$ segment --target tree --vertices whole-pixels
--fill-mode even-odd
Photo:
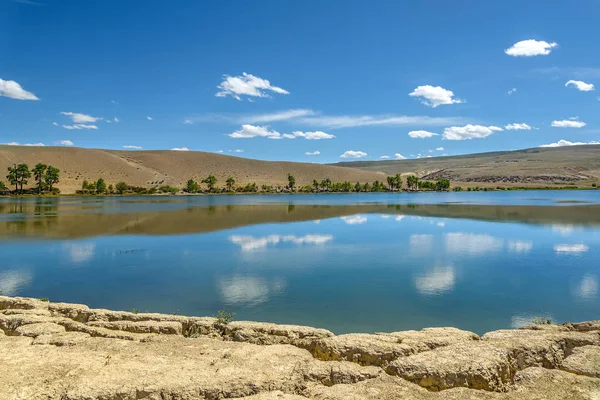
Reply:
[[[396,174],[394,178],[395,180],[395,186],[397,190],[400,190],[402,186],[402,181],[401,174]]]
[[[34,178],[36,182],[36,185],[38,189],[38,194],[41,194],[43,189],[45,172],[48,166],[46,164],[38,163],[32,170]]]
[[[354,189],[356,192],[360,192],[362,189],[362,184],[361,186],[360,182],[357,182],[354,187]]]
[[[113,194],[114,188],[113,190],[113,185],[111,184],[109,184],[108,189],[108,194]]]
[[[129,186],[124,182],[120,182],[116,184],[115,188],[118,194],[124,194],[129,188]]]
[[[82,191],[87,191],[89,187],[89,182],[85,179],[82,183]]]
[[[232,177],[228,177],[228,178],[226,181],[226,185],[227,189],[229,192],[233,191],[233,190],[235,183],[235,179]]]
[[[8,167],[8,173],[6,177],[10,185],[15,185],[15,192],[19,191],[18,190],[18,174],[17,170],[16,165],[13,167]]]
[[[388,176],[387,178],[387,182],[390,190],[393,191],[395,187],[396,181],[394,176]]]
[[[209,192],[212,192],[217,181],[216,177],[212,175],[209,175],[209,176],[202,180],[201,183],[207,184]]]
[[[318,192],[319,188],[319,183],[315,178],[312,183],[312,187],[313,187],[315,192]]]
[[[327,179],[322,180],[320,184],[322,189],[326,191],[329,191],[331,187],[332,183],[332,182],[329,178],[325,178]]]
[[[287,177],[288,181],[288,189],[292,192],[294,192],[295,188],[296,181],[294,176],[292,174],[288,173]]]
[[[410,191],[411,190],[417,190],[419,186],[419,179],[418,177],[414,175],[411,175],[407,177],[407,185]]]
[[[7,192],[8,190],[8,189],[4,182],[2,181],[0,181],[0,193]]]
[[[60,170],[50,165],[48,165],[44,177],[45,182],[48,187],[48,189],[51,193],[53,190],[53,186],[58,183],[59,183],[59,176]]]
[[[187,181],[186,188],[185,190],[189,193],[194,193],[198,192],[200,188],[197,182],[192,179],[191,179]]]
[[[28,184],[28,180],[31,176],[31,173],[27,164],[20,164],[16,166],[17,170],[17,178],[19,186],[19,188],[21,195],[23,192],[23,186]]]
[[[98,194],[105,194],[107,190],[107,186],[103,178],[99,178],[96,183],[95,186],[95,192]]]

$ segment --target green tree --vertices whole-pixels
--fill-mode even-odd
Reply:
[[[96,183],[95,186],[95,192],[98,194],[105,194],[107,190],[107,186],[103,178],[99,178]]]
[[[362,184],[361,186],[360,182],[357,182],[354,187],[355,192],[361,192],[362,188]]]
[[[8,173],[6,177],[10,185],[14,185],[15,187],[15,193],[18,192],[18,174],[16,165],[13,167],[8,167]]]
[[[226,181],[226,185],[227,189],[229,192],[233,191],[233,190],[235,183],[235,179],[232,177],[228,177],[228,178]]]
[[[23,191],[23,186],[28,184],[28,180],[31,176],[31,173],[27,164],[20,164],[16,166],[17,170],[17,176],[19,187],[20,192],[22,195]]]
[[[296,181],[294,176],[292,174],[288,173],[287,177],[288,181],[288,189],[292,192],[296,191],[295,190]]]
[[[44,177],[44,179],[49,191],[52,192],[55,184],[59,183],[59,178],[60,170],[50,165],[48,165]]]
[[[36,185],[38,189],[38,194],[41,194],[43,189],[44,183],[44,178],[46,170],[48,166],[46,164],[38,163],[32,170],[34,178],[36,182]]]
[[[318,192],[319,188],[319,183],[315,178],[312,183],[312,187],[313,187],[315,192]]]
[[[115,189],[118,194],[124,194],[127,190],[128,192],[129,187],[125,182],[120,182],[116,184]]]
[[[201,183],[207,184],[209,192],[212,192],[217,181],[216,177],[212,175],[209,175],[209,176],[202,180]]]
[[[4,182],[2,181],[0,181],[0,193],[5,192],[8,190],[8,189]]]
[[[327,179],[322,180],[320,184],[322,190],[329,191],[331,187],[332,183],[332,182],[329,178],[325,178]]]
[[[391,191],[393,191],[395,187],[396,181],[394,176],[388,176],[387,179],[388,186]]]
[[[395,180],[395,186],[397,190],[400,190],[402,186],[402,179],[401,174],[396,174],[394,178]]]
[[[108,189],[108,194],[113,194],[114,189],[112,184],[109,184]]]
[[[192,179],[191,179],[187,181],[186,188],[185,190],[189,193],[194,193],[198,192],[200,188],[198,183]]]

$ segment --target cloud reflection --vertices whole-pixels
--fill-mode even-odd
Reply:
[[[519,253],[526,253],[530,251],[533,247],[533,242],[529,241],[509,241],[508,244],[508,249],[510,252]]]
[[[479,255],[490,252],[498,251],[502,249],[504,244],[503,240],[484,234],[462,233],[459,232],[455,233],[449,233],[445,235],[446,243],[446,248],[449,253],[465,253],[471,255]]]
[[[243,251],[252,251],[265,248],[269,245],[275,245],[279,243],[292,243],[298,245],[308,244],[313,245],[322,245],[334,239],[333,235],[325,235],[311,234],[303,236],[287,235],[274,235],[276,234],[262,237],[258,237],[246,235],[233,235],[228,238],[232,243],[240,245]]]
[[[3,295],[8,296],[15,296],[26,287],[30,284],[33,278],[30,272],[25,271],[21,270],[7,270],[9,271],[0,272],[0,291]]]
[[[71,262],[77,264],[82,263],[89,260],[94,257],[95,253],[96,245],[93,243],[66,243],[63,245],[68,254]]]
[[[368,218],[362,215],[354,215],[352,216],[345,216],[340,218],[345,222],[345,223],[351,225],[367,223]]]
[[[229,305],[255,305],[263,303],[269,300],[272,295],[280,293],[284,291],[286,287],[286,281],[280,277],[269,281],[265,278],[239,275],[235,275],[230,277],[220,279],[217,284],[221,296],[224,302]]]
[[[558,245],[554,245],[554,251],[557,253],[570,253],[577,254],[581,253],[586,252],[590,249],[589,248],[588,246],[584,244],[556,244]]]
[[[585,300],[589,300],[595,298],[597,295],[599,286],[598,281],[595,276],[589,275],[585,275],[582,280],[579,284],[575,289],[575,295]]]
[[[453,266],[446,266],[444,267],[436,267],[431,272],[415,277],[414,283],[417,290],[421,295],[430,296],[441,295],[453,290],[455,283],[455,272]]]

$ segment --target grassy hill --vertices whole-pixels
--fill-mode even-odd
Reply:
[[[380,172],[387,174],[415,174],[424,179],[431,179],[444,178],[455,182],[501,184],[505,186],[516,185],[564,184],[573,183],[580,185],[590,184],[600,180],[600,145],[584,145],[556,148],[536,148],[521,150],[472,154],[455,156],[437,157],[405,160],[344,162],[333,164],[339,166],[357,168],[365,171]]]
[[[17,163],[27,163],[31,168],[38,162],[53,165],[61,170],[59,187],[62,193],[68,194],[80,189],[84,180],[94,181],[101,177],[109,184],[123,181],[131,185],[147,187],[158,185],[170,185],[182,188],[190,177],[198,181],[211,174],[218,178],[217,186],[224,186],[227,177],[232,176],[236,181],[236,185],[244,185],[251,183],[283,186],[287,184],[287,174],[291,173],[295,176],[297,185],[310,185],[313,179],[321,180],[328,177],[333,181],[371,182],[386,178],[380,173],[336,166],[318,164],[287,162],[273,162],[248,159],[212,153],[198,152],[154,151],[122,151],[61,147],[38,147],[0,146],[0,181],[7,183],[5,178],[7,167]]]

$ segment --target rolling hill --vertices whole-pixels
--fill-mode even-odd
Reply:
[[[333,165],[360,169],[364,171],[379,172],[390,175],[395,174],[415,174],[424,179],[433,179],[443,178],[456,182],[471,183],[536,185],[553,183],[560,184],[587,184],[600,180],[600,145],[583,145],[553,148],[536,148],[513,151],[494,152],[452,156],[401,160],[340,162]]]
[[[295,175],[297,185],[310,185],[313,179],[321,180],[328,177],[333,181],[371,182],[375,180],[385,180],[385,176],[381,173],[343,167],[318,164],[289,162],[274,162],[248,159],[212,153],[198,152],[158,151],[119,151],[63,147],[46,147],[0,146],[0,180],[6,182],[5,176],[7,168],[15,163],[27,163],[31,168],[38,162],[53,165],[61,170],[59,187],[62,193],[68,194],[80,189],[84,180],[94,181],[101,177],[109,184],[123,181],[131,185],[147,187],[158,185],[170,185],[182,188],[190,177],[198,181],[212,173],[218,180],[217,185],[222,186],[229,175],[235,178],[237,186],[251,183],[283,186],[287,184],[287,173]]]

